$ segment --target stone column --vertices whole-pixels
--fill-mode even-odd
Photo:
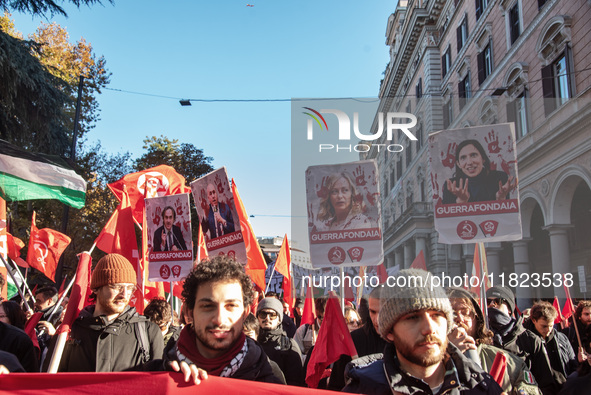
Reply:
[[[418,256],[422,249],[426,261],[428,251],[427,250],[427,243],[426,243],[428,235],[418,234],[414,236],[415,238],[415,257]]]
[[[513,242],[513,249],[515,272],[518,276],[524,273],[530,274],[530,268],[528,248],[528,244],[533,239],[529,238],[525,238],[521,240]],[[522,311],[526,308],[531,307],[532,303],[532,299],[534,296],[532,287],[516,287],[516,303],[519,309]]]
[[[402,269],[404,268],[404,251],[402,246],[400,246],[395,249],[395,265],[399,265],[399,268]]]
[[[487,260],[487,266],[489,275],[493,273],[493,284],[495,285],[499,284],[499,274],[501,273],[502,267],[500,260],[501,243],[495,242],[493,243],[486,243],[485,248]]]
[[[570,254],[568,238],[568,229],[572,227],[571,225],[563,224],[555,224],[541,228],[549,232],[551,248],[552,268],[553,273],[565,273],[570,271]],[[555,294],[559,299],[564,300],[566,296],[563,287],[554,287]]]
[[[413,261],[415,257],[414,255],[414,251],[412,247],[412,243],[408,240],[407,240],[404,245],[404,269],[409,268]]]

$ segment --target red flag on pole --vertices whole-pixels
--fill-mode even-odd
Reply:
[[[15,237],[9,233],[8,232],[6,233],[7,237],[7,255],[14,261],[16,261],[20,256],[20,250],[25,246],[24,242],[20,239]]]
[[[563,319],[559,302],[556,296],[555,295],[553,302],[553,306],[557,312],[557,316],[555,320],[554,319],[554,324],[556,324],[560,323]]]
[[[24,331],[29,337],[32,341],[35,348],[40,352],[40,347],[38,341],[37,335],[35,329],[43,314],[42,312],[37,312],[32,315],[28,320],[25,325]]]
[[[47,228],[37,229],[36,224],[36,212],[33,213],[27,258],[27,263],[32,267],[42,272],[48,278],[55,282],[55,275],[57,264],[62,253],[69,244],[71,240],[68,236],[57,231]]]
[[[308,324],[313,325],[315,320],[315,310],[313,293],[311,284],[309,284],[306,295],[304,303],[304,307],[302,313],[301,321],[300,325]]]
[[[566,301],[564,307],[562,311],[562,315],[565,320],[567,320],[572,316],[574,315],[575,309],[574,305],[571,298],[570,293],[569,287],[566,286],[566,281],[563,281],[563,285],[565,290],[566,297]]]
[[[247,263],[245,268],[246,272],[257,286],[264,291],[266,288],[266,283],[265,274],[267,267],[264,257],[252,228],[249,222],[247,213],[240,197],[238,193],[235,181],[232,178],[232,191],[236,208],[239,216],[240,224],[247,253]]]
[[[423,250],[421,250],[412,263],[410,267],[410,268],[421,269],[427,271],[425,258],[424,255]]]
[[[495,381],[500,385],[502,384],[506,370],[507,364],[507,359],[503,352],[499,351],[496,355],[490,370],[490,374]]]
[[[380,284],[381,284],[387,281],[388,275],[384,263],[382,263],[377,266],[377,274]]]
[[[201,260],[209,258],[208,257],[208,253],[204,236],[201,225],[202,224],[198,223],[198,243],[197,258],[197,262],[198,264]]]
[[[63,322],[57,330],[57,334],[64,333],[69,333],[71,326],[84,307],[87,299],[91,292],[89,288],[91,272],[92,259],[89,253],[85,251],[79,254],[79,260],[75,280],[71,291],[69,300]]]
[[[129,195],[133,217],[138,224],[142,223],[143,219],[143,212],[145,207],[144,198],[146,198],[184,193],[186,189],[184,177],[177,173],[174,168],[166,165],[161,165],[138,172],[125,175],[124,177],[117,181],[107,185],[120,201],[122,200],[124,188],[124,184]]]
[[[290,307],[290,311],[293,307],[293,299],[291,291],[291,277],[290,273],[291,261],[291,255],[287,235],[285,235],[283,241],[281,248],[277,257],[274,269],[279,273],[283,275],[283,280],[282,284],[283,294],[284,301],[288,303]]]
[[[348,355],[355,359],[357,355],[357,352],[336,297],[329,297],[326,305],[324,318],[313,350],[309,360],[306,375],[306,382],[309,387],[316,388],[327,366],[339,359],[340,355]]]

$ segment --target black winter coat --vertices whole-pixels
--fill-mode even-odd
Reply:
[[[131,370],[142,370],[142,366],[148,361],[162,356],[164,347],[162,334],[159,327],[144,316],[140,316],[134,308],[129,306],[110,324],[104,316],[93,317],[95,305],[86,307],[73,323],[70,338],[67,342],[58,368],[58,372],[113,372]],[[141,339],[139,333],[141,321],[146,330],[146,338],[149,350],[143,350],[141,346]],[[49,348],[51,353],[54,346],[56,335]],[[47,358],[44,368],[48,366]]]
[[[289,338],[285,332],[280,327],[272,331],[261,329],[257,340],[270,360],[275,361],[283,373],[285,380],[288,385],[305,386],[301,352],[295,340]]]
[[[32,373],[39,372],[39,365],[32,340],[29,337],[24,331],[14,326],[0,322],[0,350],[8,352],[15,355],[24,369],[28,372]]]
[[[398,365],[396,357],[396,350],[392,344],[388,344],[383,355],[375,354],[354,360],[347,367],[345,372],[347,384],[343,392],[370,394],[390,394],[395,393],[419,395],[431,395],[432,392],[426,383],[403,372]],[[502,390],[489,374],[485,372],[474,363],[465,357],[454,345],[450,343],[447,350],[449,358],[446,364],[447,370],[443,384],[439,393],[444,393],[448,395],[500,395]],[[456,375],[450,368],[455,367]]]

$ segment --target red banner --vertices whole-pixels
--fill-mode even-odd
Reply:
[[[287,394],[291,395],[320,394],[333,394],[335,392],[284,385],[264,383],[211,376],[196,387],[193,383],[184,383],[182,374],[173,372],[146,372],[86,373],[58,373],[54,374],[40,373],[23,373],[3,375],[1,379],[2,385],[1,392],[23,395],[53,395],[106,394],[115,393],[119,395],[135,395],[144,393],[155,394],[173,394],[178,395],[200,393],[209,394],[236,393],[238,387],[240,393],[255,393],[259,395],[268,395]]]

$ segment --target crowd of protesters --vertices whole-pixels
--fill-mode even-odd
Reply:
[[[519,314],[512,289],[496,286],[487,290],[486,306],[481,306],[476,295],[462,288],[377,286],[356,308],[348,301],[341,319],[349,332],[357,354],[339,356],[325,371],[317,387],[337,391],[373,394],[521,394],[542,395],[591,393],[591,301],[580,300],[572,317],[554,326],[559,312],[547,301],[536,301],[525,315]],[[307,372],[316,352],[323,352],[316,342],[322,332],[327,336],[344,337],[333,317],[325,319],[328,297],[314,299],[313,320],[304,319],[304,300],[297,299],[293,308],[274,293],[259,296],[241,264],[226,255],[199,262],[185,280],[182,293],[183,304],[179,318],[165,299],[155,298],[145,308],[141,316],[129,303],[136,288],[136,273],[127,259],[117,254],[108,254],[98,261],[90,277],[91,304],[84,308],[73,322],[56,371],[68,372],[174,371],[183,375],[185,380],[198,384],[209,375],[295,386],[307,386]],[[47,371],[57,343],[56,329],[64,318],[65,308],[58,304],[58,292],[53,286],[39,288],[28,305],[10,300],[0,302],[0,374]],[[398,272],[397,276],[418,278],[428,276],[424,270],[406,269]],[[0,288],[5,284],[0,275]]]

